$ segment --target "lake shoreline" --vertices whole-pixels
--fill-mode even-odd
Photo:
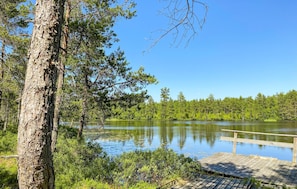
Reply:
[[[218,152],[232,152],[232,142],[225,141],[221,141],[220,138],[224,134],[222,129],[228,129],[248,131],[272,133],[297,134],[297,122],[267,122],[251,121],[253,122],[241,121],[107,121],[104,127],[104,131],[96,130],[97,125],[89,125],[85,130],[87,134],[86,137],[98,143],[111,155],[118,155],[127,152],[138,150],[154,150],[160,147],[165,147],[171,149],[180,154],[184,154],[190,157],[198,159],[208,156]],[[290,149],[275,147],[238,143],[238,153],[247,155],[251,154],[268,157],[274,157],[283,160],[291,161],[292,153]],[[279,137],[276,138],[250,135],[245,137],[249,138],[260,137],[261,140],[275,140],[278,142],[291,142],[290,139]],[[94,132],[89,132],[93,130]]]

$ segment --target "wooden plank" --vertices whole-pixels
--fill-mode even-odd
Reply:
[[[262,145],[274,146],[281,147],[289,148],[293,148],[293,144],[291,143],[279,142],[269,141],[259,140],[247,139],[241,138],[237,138],[236,141],[237,143],[241,142],[244,143],[248,143]],[[221,140],[234,142],[234,138],[230,137],[221,136],[220,139]],[[234,147],[233,148],[234,150]]]
[[[233,145],[233,154],[236,154],[236,150],[237,140],[238,133],[236,132],[234,132]]]
[[[293,164],[296,164],[297,154],[297,138],[294,138],[293,141],[293,156],[292,160]]]
[[[278,136],[287,137],[296,137],[297,139],[297,135],[284,134],[272,133],[255,132],[245,131],[235,130],[223,129],[222,130],[222,131],[229,132],[243,133],[247,134],[262,135]]]
[[[240,178],[254,178],[259,181],[263,183],[270,184],[277,186],[276,188],[280,188],[285,185],[289,188],[297,188],[297,181],[296,177],[297,171],[297,166],[288,161],[284,161],[273,158],[257,156],[253,156],[235,155],[231,153],[220,153],[201,159],[200,162],[203,169],[220,175],[235,177]],[[245,161],[248,156],[249,161],[247,162]],[[224,156],[224,158],[220,157]]]
[[[170,187],[172,189],[188,189],[192,188],[201,189],[212,188],[229,188],[229,189],[233,188],[237,188],[246,189],[251,188],[251,184],[245,180],[243,179],[229,177],[225,177],[217,175],[207,174],[202,174],[204,175],[199,175],[196,179],[187,181],[186,183],[176,183],[175,185],[171,186]],[[169,187],[163,186],[158,189],[165,188],[169,188]]]

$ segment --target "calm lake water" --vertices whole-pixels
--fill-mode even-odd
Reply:
[[[85,134],[88,140],[92,140],[100,144],[109,155],[118,155],[124,152],[139,150],[153,150],[163,146],[173,150],[178,153],[195,158],[200,159],[219,152],[232,152],[233,142],[221,141],[219,136],[233,136],[233,133],[222,132],[221,129],[230,129],[248,131],[275,133],[293,134],[297,134],[297,122],[277,122],[273,123],[261,122],[238,122],[216,121],[178,121],[156,122],[134,121],[132,122],[123,121],[119,122],[107,122],[104,127],[104,130],[99,130],[98,127],[91,125],[87,127]],[[257,155],[278,158],[278,159],[292,161],[292,149],[279,147],[263,146],[245,143],[237,143],[237,154],[251,155]],[[270,137],[259,135],[255,136],[251,135],[240,136],[242,137],[249,138],[255,138],[263,140],[269,140],[283,142],[291,142],[294,140],[289,137]]]

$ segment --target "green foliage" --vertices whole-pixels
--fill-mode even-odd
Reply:
[[[17,163],[16,159],[4,159],[0,158],[0,188],[17,188],[17,182],[18,184],[17,177]],[[17,141],[17,134],[9,132],[10,131],[4,132],[0,131],[0,155],[9,155],[14,154],[16,153]]]
[[[60,138],[70,139],[75,139],[77,136],[78,129],[77,129],[73,127],[63,126],[59,126],[59,132]],[[64,139],[60,139],[62,140]]]
[[[11,154],[16,153],[17,143],[17,135],[8,131],[6,132],[4,132],[0,131],[0,154]]]
[[[16,159],[2,160],[0,158],[0,188],[18,188],[17,171],[17,164]]]
[[[105,0],[101,1],[93,0],[83,0],[79,5],[71,8],[71,12],[69,20],[69,36],[67,50],[65,81],[65,93],[64,102],[62,106],[62,119],[70,121],[69,118],[77,120],[81,118],[81,122],[84,123],[89,120],[96,121],[96,119],[104,120],[106,116],[110,114],[110,110],[114,105],[129,107],[144,101],[146,94],[145,87],[150,84],[156,83],[156,79],[152,76],[144,72],[144,68],[142,67],[135,71],[130,67],[123,51],[114,47],[118,39],[116,34],[113,30],[113,27],[118,18],[124,18],[129,19],[135,15],[135,3],[129,1],[121,2]]]
[[[129,189],[154,189],[158,187],[156,186],[158,185],[149,183],[141,181],[140,182],[136,184],[129,187]]]
[[[14,134],[17,134],[18,130],[18,126],[17,123],[14,122],[17,120],[12,121],[12,120],[7,124],[7,126],[8,124],[7,129],[6,131]],[[12,116],[10,116],[14,118],[16,117]],[[13,114],[12,112],[11,114]],[[11,123],[12,122],[14,123]]]
[[[27,57],[27,52],[29,41],[28,28],[29,24],[28,20],[30,20],[31,3],[26,3],[25,4],[26,0],[9,0],[5,1],[1,1],[0,4],[0,54],[1,58],[0,63],[0,120],[4,121],[3,127],[1,129],[5,130],[10,128],[12,126],[16,126],[18,123],[18,104],[20,100],[20,94],[22,90],[24,79]],[[10,130],[16,130],[15,127]]]
[[[134,186],[138,183],[144,182],[147,183],[155,183],[159,184],[166,179],[177,177],[189,178],[196,174],[200,171],[200,164],[192,159],[177,154],[171,150],[163,149],[161,148],[154,151],[140,151],[124,153],[124,154],[116,158],[115,161],[117,165],[114,174],[114,179],[117,184],[120,184],[126,187],[130,186]]]
[[[213,95],[209,95],[209,97],[205,99],[187,101],[181,91],[175,101],[170,97],[168,88],[161,88],[161,102],[156,102],[150,97],[148,101],[128,108],[122,108],[117,106],[113,108],[111,118],[127,120],[216,120],[237,121],[272,120],[276,121],[281,120],[297,120],[297,91],[293,90],[286,93],[282,93],[271,96],[266,96],[260,93],[255,98],[249,97],[245,98],[241,97],[237,98],[233,98],[227,97],[223,99],[215,99]]]
[[[109,186],[116,186],[128,188],[155,188],[167,179],[175,178],[179,177],[184,178],[190,178],[196,175],[200,170],[200,164],[195,160],[177,154],[171,150],[163,149],[158,149],[154,151],[140,151],[125,153],[118,157],[112,158],[107,155],[98,144],[94,143],[79,141],[75,138],[76,134],[72,134],[75,129],[60,129],[60,135],[57,146],[57,151],[54,155],[54,162],[56,177],[56,187],[59,188],[113,188]]]
[[[110,170],[112,170],[114,165],[111,160],[98,144],[89,142],[79,141],[73,138],[68,138],[64,136],[73,136],[73,134],[62,133],[59,138],[57,146],[57,151],[54,155],[54,161],[56,177],[56,188],[72,188],[75,183],[83,183],[84,180],[88,179],[105,182],[111,182],[112,181]]]
[[[76,183],[71,187],[68,188],[77,189],[91,189],[89,188],[98,189],[111,189],[110,185],[106,184],[107,183],[102,183],[92,179],[87,179],[80,181]]]

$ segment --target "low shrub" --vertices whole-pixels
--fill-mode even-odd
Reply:
[[[77,128],[65,126],[61,125],[60,127],[59,125],[59,138],[64,138],[73,139],[77,138],[78,130]]]
[[[152,184],[141,181],[137,183],[136,184],[129,187],[129,189],[156,189],[157,187],[157,185],[156,184]]]
[[[97,183],[105,183],[126,188],[154,188],[158,185],[162,185],[162,182],[169,179],[182,178],[190,178],[196,175],[200,172],[200,164],[196,161],[190,158],[175,153],[174,151],[160,148],[154,151],[138,151],[125,153],[113,159],[108,156],[107,155],[98,144],[91,143],[81,144],[75,139],[63,139],[65,140],[58,142],[57,151],[54,157],[56,180],[56,188],[73,188],[76,183],[84,183],[88,179]]]
[[[114,158],[112,158],[103,151],[99,144],[90,142],[86,142],[82,140],[78,141],[75,134],[70,134],[67,132],[74,133],[76,131],[64,129],[59,134],[59,139],[57,145],[57,150],[54,156],[54,162],[56,177],[56,188],[81,188],[91,186],[88,188],[102,188],[107,187],[107,185],[125,188],[155,188],[163,182],[169,179],[182,178],[184,179],[196,176],[200,171],[200,164],[195,160],[183,155],[179,155],[172,150],[161,148],[154,151],[142,151],[128,152]]]
[[[140,151],[125,153],[115,159],[116,167],[113,174],[115,182],[122,185],[126,187],[134,185],[141,182],[161,184],[166,179],[181,177],[182,178],[189,178],[194,176],[200,172],[200,164],[196,161],[183,155],[178,155],[172,150],[161,148],[154,151]]]
[[[111,189],[110,185],[108,184],[103,183],[90,179],[86,179],[84,180],[83,180],[74,184],[72,187],[74,189],[93,189],[91,188],[96,189]]]
[[[6,132],[0,131],[0,154],[4,154],[9,155],[7,154],[12,154],[16,153],[17,145],[17,134],[8,131]]]
[[[63,130],[59,132],[59,137],[56,148],[56,151],[54,155],[54,161],[56,181],[56,188],[73,188],[76,183],[84,183],[86,180],[107,183],[112,183],[112,177],[111,172],[114,168],[114,163],[111,159],[102,149],[97,143],[86,142],[76,139],[76,135],[72,134],[71,133],[75,133],[74,130],[70,130],[70,134],[69,135],[69,130]]]

